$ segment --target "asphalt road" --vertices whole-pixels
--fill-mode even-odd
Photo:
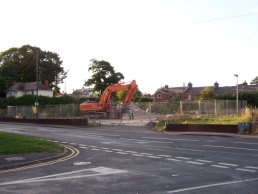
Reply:
[[[69,194],[73,193],[106,194],[116,194],[132,193],[147,194],[151,193],[155,194],[164,193],[203,193],[207,194],[220,193],[232,193],[236,194],[251,193],[258,193],[258,139],[250,138],[188,135],[175,135],[160,133],[138,126],[105,126],[90,128],[72,128],[48,127],[32,125],[15,125],[2,123],[0,126],[0,131],[6,131],[14,133],[31,135],[72,146],[79,150],[80,154],[75,158],[51,165],[13,172],[0,174],[0,193],[34,193]]]

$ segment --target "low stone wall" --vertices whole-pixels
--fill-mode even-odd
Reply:
[[[166,131],[177,132],[209,132],[226,133],[238,133],[238,125],[226,125],[208,124],[203,124],[205,125],[199,124],[168,124],[166,128],[168,130]]]
[[[86,118],[76,118],[72,119],[39,119],[37,123],[39,124],[43,124],[60,125],[64,125],[81,126],[88,126],[89,124],[88,119]],[[36,120],[34,119],[20,119],[9,117],[2,117],[1,119],[0,117],[0,122],[8,122],[25,123],[36,123]]]

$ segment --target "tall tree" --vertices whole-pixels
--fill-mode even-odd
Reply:
[[[33,47],[29,45],[25,45],[19,48],[11,48],[1,53],[0,54],[0,77],[5,80],[9,88],[13,81],[20,82],[32,82],[36,81],[36,61],[38,58],[39,70],[39,76],[38,80],[41,81],[48,80],[50,87],[59,90],[58,84],[63,82],[66,77],[67,73],[62,66],[62,62],[58,54],[53,52],[47,51],[43,51],[37,47]]]
[[[86,81],[84,85],[86,86],[90,86],[94,85],[93,90],[95,92],[99,94],[102,94],[104,90],[105,90],[107,86],[117,83],[123,79],[125,79],[124,78],[123,74],[119,72],[115,72],[114,67],[109,64],[111,63],[101,60],[103,61],[99,61],[95,59],[91,60],[92,63],[89,66],[88,71],[92,72],[92,77]]]
[[[256,76],[251,82],[251,84],[258,84],[258,76]]]
[[[200,100],[209,100],[214,98],[214,93],[211,87],[205,87],[200,93],[197,98]]]

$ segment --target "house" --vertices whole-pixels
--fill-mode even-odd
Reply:
[[[95,98],[97,97],[96,94],[95,95],[92,89],[92,88],[84,88],[80,89],[74,90],[72,94],[70,95],[72,96],[82,98]]]
[[[215,82],[213,86],[195,87],[193,87],[193,83],[189,82],[187,87],[175,87],[169,88],[168,85],[157,90],[154,95],[154,101],[157,102],[169,102],[174,99],[181,100],[187,100],[192,101],[196,100],[197,96],[201,93],[204,88],[210,87],[213,91],[215,95],[235,94],[236,92],[236,86],[229,86],[219,87],[219,83]],[[256,84],[248,85],[246,81],[242,84],[238,85],[238,92],[245,92],[258,91],[258,85]]]
[[[36,95],[37,91],[37,82],[26,82],[28,83],[20,82],[15,82],[14,85],[7,90],[6,97],[12,97],[10,96],[19,97],[26,95]],[[41,96],[53,97],[53,92],[51,88],[49,87],[47,79],[44,83],[40,82],[38,82],[38,95]]]

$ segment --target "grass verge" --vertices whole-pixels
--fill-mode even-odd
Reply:
[[[51,142],[37,138],[26,136],[4,133],[0,132],[0,154],[20,154],[25,153],[40,152],[59,153],[63,152],[63,148],[58,145],[57,143]]]

